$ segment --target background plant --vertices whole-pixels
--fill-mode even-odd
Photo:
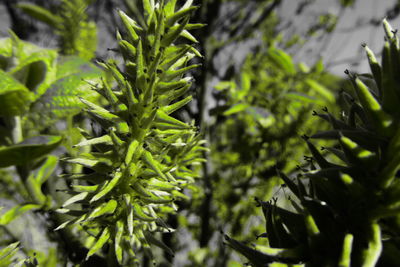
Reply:
[[[67,55],[77,55],[82,58],[90,60],[94,57],[97,46],[97,29],[96,25],[93,21],[89,21],[86,10],[92,1],[90,0],[63,0],[57,5],[51,6],[49,10],[38,5],[37,5],[26,2],[18,3],[17,7],[23,10],[23,11],[37,20],[42,22],[53,28],[56,34],[59,38],[60,53]]]
[[[398,249],[397,239],[398,233],[398,207],[397,185],[399,162],[397,154],[398,132],[398,96],[396,75],[399,63],[399,38],[385,19],[383,23],[387,40],[382,52],[382,63],[379,65],[372,51],[364,44],[371,68],[372,75],[357,75],[346,70],[354,89],[354,98],[343,90],[342,95],[348,106],[342,118],[337,119],[326,110],[324,114],[315,114],[330,122],[332,130],[318,132],[310,137],[314,139],[331,139],[336,140],[335,146],[323,148],[340,160],[338,164],[328,160],[329,156],[325,156],[316,148],[307,135],[302,136],[319,168],[312,165],[301,173],[295,180],[281,173],[281,177],[296,199],[289,199],[292,203],[292,210],[282,209],[276,205],[276,198],[266,202],[258,200],[258,204],[262,207],[266,222],[266,233],[261,236],[266,239],[262,244],[250,247],[225,235],[228,244],[248,258],[253,266],[273,266],[275,261],[286,267],[296,263],[300,266],[394,266],[399,264],[397,258],[393,257]]]

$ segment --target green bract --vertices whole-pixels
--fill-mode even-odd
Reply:
[[[190,28],[189,15],[194,8],[189,0],[180,10],[175,7],[175,1],[163,2],[143,1],[146,24],[141,26],[122,11],[118,11],[124,27],[123,33],[117,32],[117,38],[120,52],[124,60],[123,67],[111,61],[100,63],[112,76],[116,84],[115,88],[104,81],[94,89],[106,98],[109,106],[104,108],[82,98],[88,112],[101,126],[104,132],[100,135],[83,132],[86,139],[75,146],[92,146],[92,151],[75,157],[64,159],[68,163],[81,165],[92,170],[87,174],[70,174],[66,176],[80,182],[72,185],[73,195],[58,211],[78,217],[59,225],[58,230],[70,224],[80,225],[96,238],[86,257],[98,252],[107,242],[112,249],[110,253],[120,264],[124,263],[122,251],[128,251],[131,259],[135,257],[136,250],[142,248],[151,255],[150,243],[165,249],[165,245],[154,236],[156,232],[167,232],[171,230],[162,219],[169,213],[174,213],[177,208],[173,201],[186,197],[181,190],[194,181],[196,174],[192,166],[202,161],[201,155],[203,148],[195,127],[170,115],[191,101],[191,96],[185,96],[191,85],[191,78],[186,76],[189,70],[197,66],[188,63],[198,52],[192,46],[185,44],[180,40],[178,45],[173,43],[180,37],[195,41],[186,29]],[[79,211],[69,207],[73,204],[83,204]]]
[[[399,258],[393,256],[400,252],[398,243],[400,200],[399,192],[400,187],[398,171],[400,167],[400,125],[399,121],[400,101],[400,54],[399,39],[385,19],[383,23],[386,34],[386,42],[383,49],[381,66],[378,64],[372,51],[364,44],[373,75],[355,75],[346,70],[354,90],[354,97],[343,91],[342,97],[348,105],[341,119],[337,119],[326,109],[321,113],[313,113],[331,124],[332,130],[317,133],[311,136],[303,136],[311,153],[310,164],[294,179],[287,177],[284,173],[280,173],[281,178],[293,194],[289,200],[292,204],[292,209],[288,210],[278,207],[276,198],[266,202],[256,200],[262,208],[266,221],[266,233],[259,236],[266,238],[265,244],[252,247],[226,236],[227,244],[248,258],[253,266],[292,266],[338,266],[342,267],[359,266],[367,267],[378,266],[400,266]],[[332,147],[324,147],[320,152],[310,139],[334,140],[336,144]]]

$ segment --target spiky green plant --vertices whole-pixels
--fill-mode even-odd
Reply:
[[[20,3],[16,5],[29,15],[53,28],[59,37],[60,52],[65,55],[77,55],[85,59],[92,59],[95,54],[97,46],[97,28],[95,23],[89,20],[87,12],[86,12],[91,0],[62,0],[60,4],[53,7],[57,12],[53,12],[34,4],[26,3]]]
[[[385,19],[383,23],[386,34],[386,40],[382,54],[382,65],[378,64],[373,52],[364,44],[373,75],[358,75],[346,71],[354,88],[355,98],[346,92],[341,93],[348,105],[342,119],[336,119],[326,108],[323,113],[313,113],[331,124],[332,130],[314,134],[310,139],[336,140],[336,145],[324,148],[325,154],[318,150],[307,136],[303,136],[317,165],[311,164],[309,170],[303,170],[295,181],[281,172],[281,177],[294,196],[290,199],[294,209],[288,210],[278,207],[274,198],[266,203],[257,199],[258,204],[262,207],[266,221],[266,233],[261,235],[265,243],[251,247],[227,236],[226,242],[233,248],[247,257],[253,266],[338,266],[342,267],[359,266],[367,267],[378,266],[399,266],[400,262],[398,255],[400,251],[399,235],[400,231],[400,183],[398,171],[400,166],[400,124],[399,120],[400,104],[400,54],[399,39]]]
[[[108,252],[109,258],[116,259],[119,264],[124,264],[123,251],[127,252],[129,259],[136,259],[135,252],[142,248],[151,257],[152,251],[148,244],[158,245],[171,253],[173,252],[156,238],[156,233],[172,231],[163,220],[166,214],[174,213],[177,207],[174,201],[188,197],[181,190],[193,182],[197,175],[193,166],[200,163],[203,147],[195,126],[174,118],[172,114],[190,101],[192,96],[183,97],[191,87],[191,78],[187,76],[189,70],[198,66],[188,63],[194,56],[199,54],[195,48],[181,41],[174,44],[180,36],[196,42],[188,30],[198,28],[201,24],[189,24],[190,14],[195,8],[189,0],[180,8],[176,9],[176,1],[144,1],[143,6],[146,24],[141,26],[121,11],[118,11],[124,26],[124,33],[117,32],[118,45],[124,60],[122,67],[113,62],[100,62],[102,66],[111,73],[116,83],[115,88],[105,82],[94,88],[108,100],[109,108],[106,109],[84,99],[80,99],[87,107],[87,111],[101,126],[104,132],[100,136],[82,131],[86,140],[75,146],[93,146],[91,153],[81,153],[78,157],[64,159],[68,163],[81,165],[92,170],[89,174],[76,173],[65,175],[77,182],[72,185],[72,195],[58,211],[75,217],[59,226],[58,230],[71,224],[78,226],[96,238],[87,241],[93,243],[86,257],[96,254],[107,242],[110,246]],[[78,209],[70,207],[78,203],[82,207]]]

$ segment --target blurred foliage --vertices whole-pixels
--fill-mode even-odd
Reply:
[[[27,14],[53,28],[56,34],[59,38],[60,53],[67,55],[77,55],[82,58],[89,60],[94,57],[97,45],[97,29],[96,25],[93,21],[89,21],[86,9],[92,0],[62,0],[58,5],[54,5],[49,10],[40,6],[26,2],[18,3],[17,7],[23,10]]]
[[[216,118],[216,122],[211,134],[211,164],[214,171],[211,175],[215,199],[215,212],[220,221],[213,218],[217,224],[222,224],[224,231],[247,238],[260,233],[260,228],[251,223],[250,216],[254,214],[256,210],[253,202],[249,200],[255,197],[268,200],[274,192],[274,186],[280,184],[276,176],[276,168],[282,169],[290,173],[305,163],[289,159],[300,159],[303,155],[307,163],[306,150],[306,145],[298,138],[301,133],[308,133],[314,129],[324,129],[326,125],[314,122],[311,118],[313,108],[333,107],[335,100],[335,95],[331,88],[337,85],[340,79],[325,72],[320,61],[318,66],[309,68],[302,64],[295,65],[290,56],[275,46],[270,46],[265,50],[248,56],[243,66],[239,77],[234,80],[221,82],[216,86],[218,98],[223,104],[210,111]],[[248,229],[242,227],[249,224]]]
[[[261,235],[258,244],[250,245],[225,235],[227,244],[246,257],[253,266],[338,266],[342,267],[359,266],[396,266],[400,263],[397,256],[400,250],[398,242],[399,226],[399,183],[400,155],[398,150],[400,137],[400,129],[398,117],[400,101],[399,80],[397,76],[400,70],[400,56],[399,38],[387,21],[383,20],[386,39],[382,53],[382,63],[379,64],[373,52],[364,44],[372,74],[357,74],[345,71],[353,88],[352,93],[344,90],[340,94],[347,106],[339,118],[333,115],[326,108],[322,114],[315,111],[315,115],[330,123],[330,129],[326,131],[319,130],[311,136],[302,135],[311,155],[308,166],[301,168],[295,177],[279,170],[280,178],[293,195],[284,197],[291,203],[291,207],[286,209],[277,205],[278,198],[272,198],[267,201],[256,200],[264,214],[266,232]],[[334,144],[323,148],[322,152],[315,147],[315,140],[334,140]],[[331,161],[326,152],[337,161]]]
[[[342,86],[342,80],[324,70],[323,61],[315,51],[310,66],[295,59],[301,49],[310,41],[331,36],[340,19],[340,13],[324,12],[311,16],[301,33],[295,23],[316,1],[298,1],[292,18],[279,17],[279,10],[285,0],[224,0],[164,1],[170,13],[172,6],[184,6],[183,11],[162,26],[162,13],[150,11],[163,2],[150,0],[113,0],[101,1],[67,0],[49,2],[33,0],[17,4],[18,8],[33,18],[52,27],[58,40],[59,54],[54,50],[39,48],[14,36],[0,42],[0,102],[2,106],[0,118],[0,163],[2,167],[17,165],[15,169],[2,169],[0,183],[3,197],[12,201],[0,222],[5,232],[5,225],[35,211],[44,217],[47,239],[58,243],[57,251],[37,251],[37,259],[42,265],[47,254],[61,262],[71,262],[85,266],[103,266],[117,264],[111,259],[133,242],[138,249],[144,243],[148,253],[149,243],[156,243],[165,250],[152,249],[153,255],[162,266],[242,266],[237,256],[224,246],[220,230],[242,240],[252,240],[264,231],[255,204],[280,195],[279,205],[289,208],[289,202],[281,195],[289,194],[275,172],[280,169],[292,177],[299,171],[313,164],[305,143],[298,136],[326,129],[327,124],[310,118],[322,109],[336,114],[339,110],[336,104],[336,90]],[[136,110],[150,120],[153,113],[139,103],[150,96],[143,90],[158,82],[186,82],[183,90],[193,94],[193,104],[186,105],[192,97],[177,93],[176,100],[179,108],[166,117],[171,122],[194,121],[209,144],[210,152],[200,155],[209,160],[203,165],[191,167],[176,162],[183,160],[188,164],[200,157],[197,150],[192,160],[178,153],[186,140],[196,146],[198,138],[178,138],[179,133],[170,134],[168,142],[175,138],[173,153],[163,147],[166,136],[150,128],[157,135],[147,135],[142,147],[155,155],[157,164],[153,166],[141,156],[134,162],[143,164],[152,175],[159,169],[184,176],[186,167],[186,180],[198,175],[203,178],[195,184],[185,185],[184,195],[176,193],[175,212],[165,207],[168,220],[159,222],[162,227],[178,229],[175,233],[157,234],[155,239],[138,234],[138,240],[119,242],[120,233],[110,226],[117,220],[120,227],[122,219],[131,215],[120,211],[128,207],[129,199],[123,201],[121,192],[130,191],[120,184],[103,199],[94,203],[85,198],[79,199],[85,192],[92,196],[108,186],[109,180],[89,180],[110,162],[111,154],[123,155],[133,139],[122,132],[113,132],[125,122],[132,127],[138,118],[130,115],[123,109]],[[191,48],[185,47],[183,37],[176,41],[176,45],[161,52],[180,62],[170,70],[154,67],[160,40],[174,37],[173,31],[194,42]],[[107,69],[105,74],[87,60],[106,53],[96,50],[97,28],[100,24],[108,30],[113,42],[105,59],[96,59]],[[70,210],[62,209],[63,214],[55,216],[53,211],[69,198],[71,193],[77,196]],[[77,225],[84,220],[85,227],[77,226],[72,232],[68,227],[55,233],[48,231],[71,220]],[[353,7],[356,1],[335,1],[339,11]],[[150,266],[149,256],[138,250],[136,257],[142,257],[142,266]],[[153,214],[151,206],[141,205],[142,219]],[[162,100],[150,98],[147,102],[159,109],[165,104]],[[115,162],[110,172],[96,177],[110,177],[119,171]],[[190,24],[187,20],[190,12],[201,24]],[[202,64],[200,68],[174,68],[198,63]],[[53,174],[63,172],[68,180],[56,179]],[[138,73],[141,63],[138,55],[144,55],[143,73]],[[90,110],[91,118],[79,112],[84,107]],[[133,104],[128,93],[130,88],[135,88]],[[90,160],[99,160],[101,166],[89,166]],[[87,160],[78,162],[85,168],[73,162],[80,155]],[[113,207],[121,217],[108,216]],[[137,53],[139,46],[137,38],[141,39],[143,53]],[[65,162],[57,162],[60,155],[69,157]],[[30,247],[21,253],[33,257]],[[185,25],[187,30],[199,29],[190,34],[178,25]],[[169,81],[166,77],[179,77],[184,79]],[[89,146],[71,146],[82,141]],[[127,218],[123,232],[130,229]],[[101,98],[95,91],[103,92],[106,98]],[[121,22],[119,14],[129,15]],[[111,115],[110,121],[98,117]],[[13,242],[20,240],[5,234]],[[104,93],[109,85],[112,94]],[[77,96],[87,100],[85,106]],[[194,124],[190,124],[190,131],[195,132]],[[173,169],[172,164],[178,164],[180,169]],[[328,147],[331,142],[327,141],[321,145]],[[192,83],[194,91],[185,86]],[[147,191],[149,185],[140,181]],[[25,158],[22,168],[18,161]],[[91,256],[83,263],[88,251]],[[115,153],[113,146],[122,148]],[[98,168],[94,173],[89,167]],[[85,218],[93,215],[95,220]],[[59,135],[64,137],[60,144]],[[29,160],[33,154],[36,160]],[[45,28],[38,36],[49,29]]]
[[[100,79],[101,71],[91,63],[76,56],[61,57],[55,50],[38,47],[28,42],[21,41],[14,33],[10,32],[11,38],[0,39],[0,82],[1,86],[0,101],[2,105],[0,116],[0,164],[2,168],[15,166],[15,172],[10,168],[2,170],[1,181],[1,186],[4,198],[13,203],[11,207],[0,217],[0,226],[7,230],[5,236],[16,238],[12,233],[20,227],[8,228],[16,220],[20,222],[21,216],[27,218],[29,211],[38,211],[47,212],[57,205],[53,195],[49,195],[50,191],[54,194],[54,174],[58,161],[58,157],[50,154],[64,142],[68,143],[71,137],[67,131],[61,131],[55,124],[80,113],[83,106],[77,95],[84,96],[95,101],[99,100],[99,95],[89,88],[88,82],[95,82]],[[36,251],[35,259],[40,262],[41,266],[55,266],[58,261],[56,250],[49,247],[49,251]],[[35,247],[25,241],[23,245],[28,247],[23,252],[29,257]],[[30,260],[24,260],[14,266],[37,266]],[[40,220],[35,218],[36,225],[40,228]]]

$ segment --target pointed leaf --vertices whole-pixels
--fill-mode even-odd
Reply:
[[[14,165],[22,165],[34,160],[49,153],[53,150],[60,144],[62,140],[62,136],[47,136],[43,135],[29,138],[18,144],[6,147],[0,148],[0,167],[6,167]]]

